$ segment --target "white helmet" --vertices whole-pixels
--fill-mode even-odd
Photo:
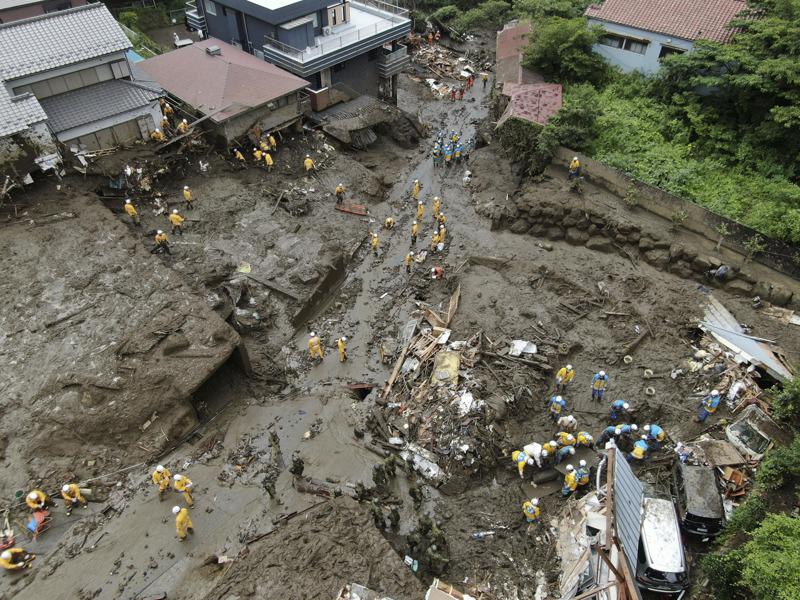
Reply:
[[[584,460],[580,460],[579,462],[579,466],[581,467],[585,467],[586,465],[586,461]]]
[[[545,457],[549,456],[549,452],[546,450],[542,450],[541,452],[541,456],[544,457]]]
[[[415,178],[414,183],[418,183],[419,181],[420,180],[416,179]]]
[[[435,273],[436,270],[435,267],[430,270],[432,271],[430,272]]]
[[[711,391],[711,395],[718,395],[721,393],[717,390],[715,389]]]
[[[306,158],[310,158],[310,154],[308,154],[307,153]]]
[[[567,434],[566,438],[569,442],[570,440],[574,441],[575,440],[574,436],[571,434]]]
[[[578,160],[578,158],[579,157],[575,156],[574,155],[573,160]]]
[[[183,478],[182,475],[178,474],[175,474],[173,478],[175,481],[179,481]]]
[[[534,505],[538,505],[539,503],[539,499],[534,497],[535,498],[531,498],[530,503]]]
[[[338,185],[341,187],[343,187],[343,183],[340,182]]]
[[[411,250],[409,253],[409,256],[413,256],[414,254],[413,250],[412,252]]]
[[[600,376],[602,377],[606,375],[605,371],[601,370],[599,373]]]
[[[310,337],[316,337],[316,332],[313,331],[309,333]]]
[[[66,492],[65,493],[69,491],[70,487],[68,484],[64,484],[62,487],[62,492]]]
[[[342,336],[342,341],[347,341],[347,337],[346,336]]]
[[[533,465],[535,461],[531,458],[528,458],[527,460],[527,464],[529,465]]]
[[[163,465],[159,465],[156,467],[156,471],[160,473],[164,471],[165,469]]]
[[[571,364],[567,364],[569,365],[566,365],[566,370],[569,371],[573,369],[572,365]]]
[[[624,410],[628,410],[629,408],[629,403],[625,402],[624,404],[623,402],[623,408]]]
[[[131,200],[130,199],[126,199],[125,202],[126,204],[130,204],[131,202]]]
[[[442,224],[440,224],[439,227],[440,230],[445,228],[446,227]]]
[[[173,209],[172,213],[174,214],[178,214],[178,209]]]
[[[8,561],[12,558],[12,553],[8,550],[4,550],[0,555],[0,557],[4,560]]]
[[[182,121],[183,123],[187,123],[187,119],[184,118]]]
[[[645,435],[641,435],[641,439],[644,440],[648,439],[647,438],[647,436]]]
[[[556,441],[552,440],[549,442],[550,446],[555,446],[557,445]]]
[[[160,133],[160,129],[156,128],[155,131]]]
[[[632,431],[636,431],[638,430],[638,426],[635,424],[631,424],[631,429]]]
[[[172,508],[172,513],[174,514],[178,514],[180,511],[181,510],[179,506],[178,507],[177,505]]]
[[[163,234],[163,230],[157,230],[157,234]]]
[[[32,501],[37,500],[38,498],[37,494],[33,492],[32,492],[28,495],[28,499]]]
[[[620,435],[621,433],[621,429],[619,428],[615,428],[614,434],[616,435]]]
[[[574,468],[572,464],[568,464],[566,467],[566,469],[569,473],[570,472],[574,470]]]
[[[651,428],[649,424],[647,426],[646,424],[643,428],[644,431],[649,432]]]
[[[562,395],[561,397],[560,395],[556,397],[556,400],[560,402],[563,401]]]
[[[186,190],[190,189],[189,188],[188,184],[187,186],[186,184],[183,189]]]
[[[422,200],[418,201],[418,205],[422,205],[424,203],[421,201]]]
[[[415,224],[416,226],[417,222],[416,219],[415,221],[414,219],[413,224]]]
[[[440,200],[440,197],[439,196],[435,196],[434,199],[435,200]]]
[[[568,454],[573,455],[575,454],[575,450],[574,446],[567,446],[568,450]]]
[[[571,420],[575,420],[574,416],[572,415],[567,415],[566,418],[571,421]]]

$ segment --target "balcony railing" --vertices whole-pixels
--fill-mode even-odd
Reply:
[[[393,50],[383,49],[378,59],[378,72],[381,77],[387,78],[400,73],[410,64],[410,59],[406,45],[398,44],[397,48]]]
[[[389,18],[383,18],[373,24],[354,30],[317,37],[315,46],[301,50],[269,37],[264,37],[264,45],[271,47],[301,63],[305,62],[375,36],[380,33],[394,28],[408,21],[408,10],[376,0],[361,0],[357,3],[351,2],[351,10],[359,5],[363,5],[368,8],[361,9],[374,14],[369,8],[377,9],[391,15]]]
[[[185,14],[186,24],[191,28],[197,30],[205,30],[206,26],[205,16],[199,11],[194,1],[185,2]]]

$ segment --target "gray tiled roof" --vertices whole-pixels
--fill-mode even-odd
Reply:
[[[150,85],[123,80],[112,80],[40,100],[41,104],[49,119],[50,128],[55,132],[59,133],[75,127],[91,123],[132,110],[143,108],[162,95],[161,90]]]
[[[97,3],[0,25],[0,79],[6,81],[68,65],[130,48],[131,43],[104,4]]]
[[[36,98],[31,94],[26,94],[12,98],[0,82],[0,136],[7,136],[24,130],[31,124],[38,122],[45,121],[47,117]]]

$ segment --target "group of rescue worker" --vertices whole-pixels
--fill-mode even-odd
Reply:
[[[444,130],[439,132],[431,154],[433,162],[433,166],[437,168],[442,166],[449,167],[454,164],[459,165],[462,161],[467,165],[471,154],[475,149],[475,141],[473,137],[463,142],[461,132],[457,132],[452,129],[448,135]]]
[[[188,509],[194,508],[193,483],[188,476],[181,474],[172,475],[167,467],[158,464],[151,475],[152,483],[158,487],[159,500],[163,500],[165,493],[172,487],[173,491],[181,494],[187,506],[173,505],[172,512],[175,517],[175,523],[177,535],[180,542],[184,541],[188,534],[195,533]]]

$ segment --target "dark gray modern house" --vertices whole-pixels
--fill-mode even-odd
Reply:
[[[407,48],[399,42],[410,33],[411,25],[407,10],[378,0],[199,0],[186,4],[187,26],[239,47],[311,82],[311,89],[320,89],[340,83],[346,84],[358,92],[396,100],[397,76],[409,62]]]

